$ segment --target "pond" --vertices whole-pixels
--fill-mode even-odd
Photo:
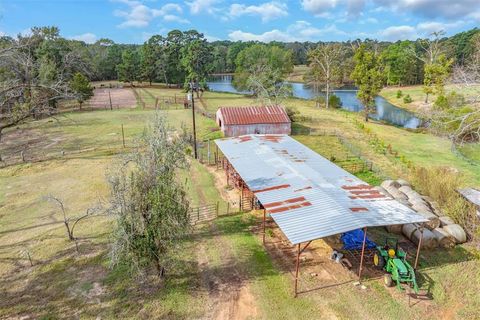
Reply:
[[[422,123],[421,119],[417,118],[414,114],[410,112],[395,106],[382,97],[377,96],[375,100],[376,104],[376,112],[370,115],[371,118],[389,123],[397,126],[401,126],[405,128],[418,128]],[[211,91],[247,94],[250,92],[244,91],[240,91],[235,88],[232,83],[233,75],[223,75],[219,76],[212,76],[207,83]],[[363,110],[363,106],[356,96],[357,90],[349,90],[339,89],[332,91],[342,100],[342,108],[354,112],[359,112]],[[292,93],[295,98],[309,99],[313,98],[315,95],[312,89],[308,86],[302,83],[294,83],[290,83],[292,89]]]

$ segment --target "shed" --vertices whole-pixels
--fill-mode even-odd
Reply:
[[[300,255],[312,241],[334,235],[362,228],[365,234],[359,271],[359,278],[361,274],[367,227],[372,227],[416,223],[423,223],[428,220],[394,199],[381,193],[374,188],[287,135],[245,135],[239,137],[216,140],[217,145],[236,173],[261,204],[264,209],[263,233],[265,236],[265,224],[266,214],[271,217],[292,245],[297,246],[297,255],[295,285],[295,293],[297,293],[297,286]],[[420,239],[415,260],[416,268],[421,244]]]
[[[266,106],[262,107],[254,106],[247,106],[245,107],[222,107],[217,110],[216,115],[216,122],[226,137],[231,137],[249,134],[291,134],[291,122],[285,110],[282,106]]]

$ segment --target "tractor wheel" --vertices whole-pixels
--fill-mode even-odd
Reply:
[[[375,253],[373,259],[374,265],[379,269],[383,269],[385,265],[385,261],[384,257],[380,255],[377,253]]]
[[[393,285],[393,280],[391,274],[385,274],[384,277],[384,283],[386,287],[392,287]]]

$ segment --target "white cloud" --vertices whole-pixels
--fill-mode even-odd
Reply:
[[[347,13],[349,17],[357,17],[361,15],[364,9],[366,4],[366,0],[348,0],[347,3]]]
[[[0,37],[6,36],[6,33],[2,31],[0,31]]]
[[[287,16],[288,15],[287,6],[285,3],[281,3],[276,1],[272,1],[258,5],[253,5],[247,6],[243,4],[232,4],[230,7],[230,11],[229,15],[232,17],[239,17],[243,15],[256,15],[261,16],[262,22],[267,22],[274,19]]]
[[[95,34],[91,33],[86,33],[82,34],[70,37],[70,39],[81,41],[82,41],[89,44],[96,42],[97,38],[97,37]]]
[[[166,22],[174,22],[182,24],[188,24],[191,22],[187,19],[181,18],[180,16],[172,15],[168,14],[163,16],[163,20]]]
[[[181,14],[183,11],[180,5],[173,3],[168,3],[159,8],[151,8],[138,1],[124,0],[116,0],[129,6],[128,10],[117,10],[113,13],[117,16],[124,18],[125,21],[118,26],[122,28],[133,27],[139,28],[148,26],[153,19],[160,17],[166,22],[189,23],[189,21],[175,14]]]
[[[229,38],[234,41],[258,41],[267,43],[273,41],[293,42],[298,41],[318,41],[322,37],[334,35],[347,35],[346,33],[340,30],[334,25],[330,25],[323,28],[317,28],[313,26],[308,22],[304,21],[298,21],[287,27],[286,30],[281,30],[275,29],[259,34],[250,33],[237,30],[229,33]]]
[[[393,26],[389,27],[384,30],[379,32],[378,35],[384,40],[392,41],[403,40],[414,40],[418,38],[425,38],[430,37],[433,32],[442,31],[450,31],[457,28],[461,27],[465,22],[463,21],[459,21],[451,23],[442,23],[434,21],[427,21],[418,24],[415,26],[402,25],[400,26]]]
[[[222,1],[220,0],[194,0],[190,2],[185,2],[185,3],[190,9],[190,13],[193,15],[197,15],[203,12],[205,12],[209,14],[215,14],[220,10],[214,6],[220,2]]]
[[[399,0],[395,1],[387,0],[374,0],[375,4],[383,7],[392,9],[399,12],[405,12],[405,11],[429,18],[461,19],[472,15],[472,12],[480,13],[480,6],[478,0]]]
[[[303,9],[317,16],[321,16],[327,13],[332,9],[335,8],[339,1],[340,0],[301,0],[301,4]]]
[[[411,26],[403,25],[401,26],[392,26],[385,29],[379,33],[382,39],[389,41],[403,40],[407,39],[411,40],[415,40],[418,37],[416,29]]]

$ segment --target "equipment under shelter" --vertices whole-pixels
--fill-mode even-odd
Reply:
[[[297,245],[297,255],[295,285],[295,296],[297,289],[300,255],[309,245],[314,240],[362,228],[365,234],[358,277],[361,277],[367,227],[376,227],[390,225],[427,222],[427,219],[395,200],[381,193],[369,185],[287,135],[245,135],[240,137],[220,139],[215,141],[228,162],[228,167],[233,169],[241,184],[250,190],[264,209],[263,233],[265,242],[265,220],[268,213],[292,245]],[[420,241],[414,266],[417,265],[420,246]]]

